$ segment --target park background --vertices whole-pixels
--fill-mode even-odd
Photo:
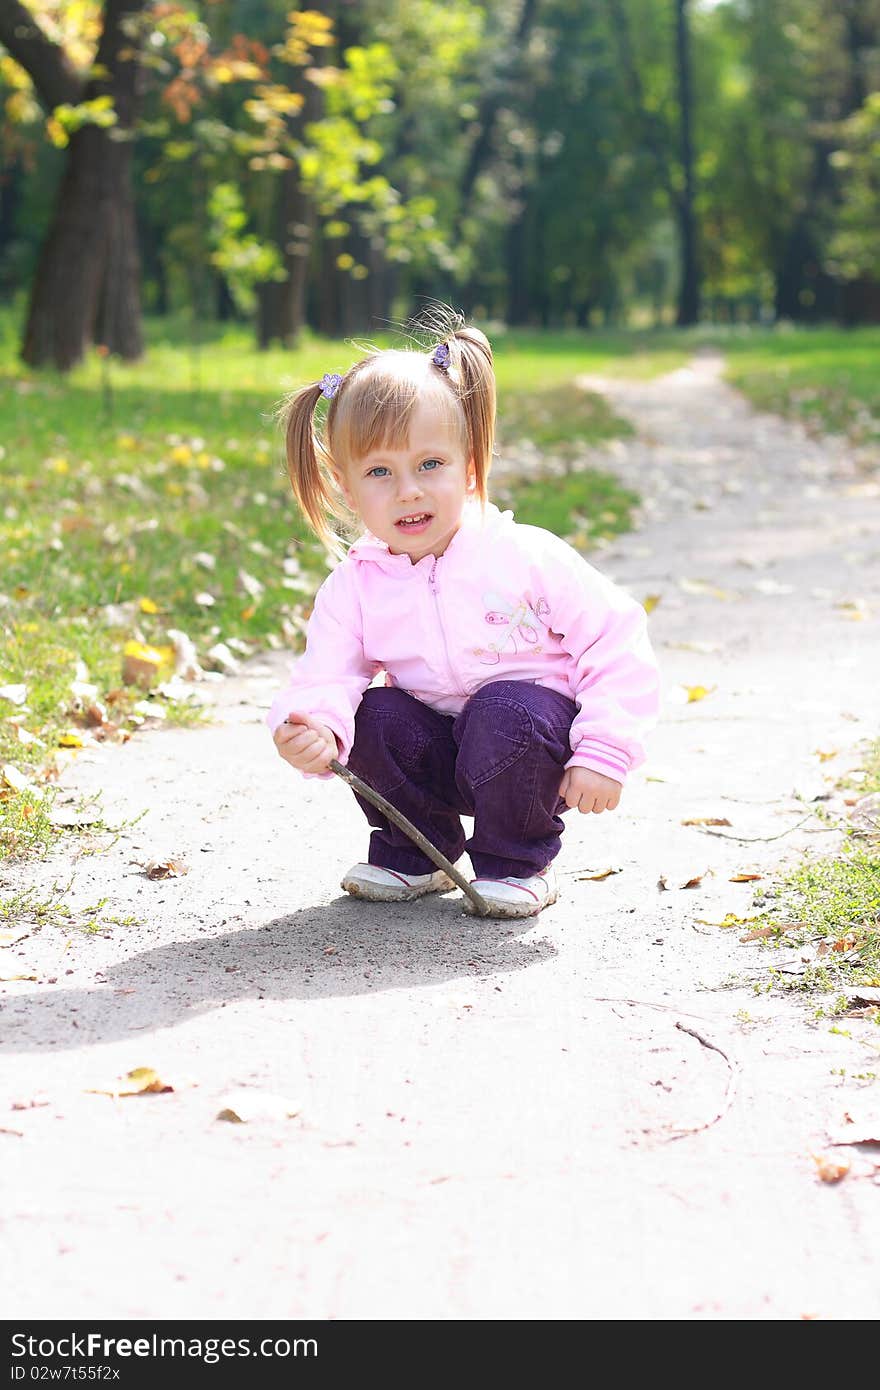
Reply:
[[[798,416],[810,429],[840,433],[869,454],[880,438],[880,242],[880,0],[444,0],[343,0],[298,11],[271,0],[179,4],[169,0],[0,0],[0,699],[0,854],[45,850],[61,832],[50,805],[54,782],[90,741],[127,740],[141,727],[203,718],[186,665],[222,674],[265,647],[297,651],[326,556],[307,534],[291,502],[275,418],[286,391],[353,362],[366,342],[392,342],[394,329],[438,301],[456,306],[488,330],[497,354],[502,459],[494,499],[593,553],[630,525],[639,501],[595,455],[632,429],[583,379],[585,373],[661,375],[708,347],[724,352],[727,377],[760,407]]]

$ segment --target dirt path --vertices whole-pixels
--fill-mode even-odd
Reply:
[[[337,880],[367,843],[361,816],[344,785],[301,784],[278,764],[261,718],[287,660],[263,659],[222,686],[212,728],[142,734],[122,749],[89,751],[67,780],[71,796],[98,790],[110,825],[147,813],[106,849],[5,873],[3,891],[71,882],[69,901],[138,920],[90,937],[47,926],[2,952],[4,971],[38,978],[2,985],[0,1143],[5,1181],[2,1299],[6,1317],[425,1319],[871,1319],[880,1313],[880,1211],[870,1152],[829,1147],[827,1126],[879,1094],[856,1076],[879,1072],[877,1028],[858,1020],[836,1033],[805,1004],[752,990],[766,974],[767,955],[716,924],[728,913],[749,916],[755,885],[729,882],[734,872],[768,873],[784,858],[825,852],[833,838],[803,816],[877,729],[880,514],[877,477],[839,445],[809,441],[796,427],[754,413],[719,380],[720,363],[709,356],[660,381],[601,383],[617,408],[637,422],[640,434],[592,457],[633,483],[645,498],[643,524],[596,560],[638,597],[661,596],[650,620],[665,679],[663,720],[616,816],[570,819],[560,863],[565,896],[532,925],[465,918],[454,898],[384,908],[341,895]],[[215,1119],[230,1089],[286,1096],[297,1117],[232,1124]],[[129,1099],[93,1094],[137,1066],[154,1067],[174,1092]],[[138,864],[170,854],[187,861],[187,876],[152,882]],[[812,1153],[851,1158],[851,1174],[834,1186],[819,1181]],[[730,819],[726,839],[680,822],[706,816]],[[713,687],[707,698],[687,704],[683,686]]]

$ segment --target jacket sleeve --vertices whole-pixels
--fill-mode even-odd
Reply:
[[[294,661],[290,682],[275,698],[265,719],[273,735],[292,711],[306,714],[323,723],[335,734],[339,745],[339,761],[346,763],[354,738],[354,717],[364,692],[380,668],[364,658],[360,611],[351,573],[343,562],[324,582],[318,591],[307,628],[305,652]]]
[[[647,634],[647,616],[643,606],[591,565],[568,544],[553,536],[549,563],[553,580],[548,586],[551,610],[550,623],[574,663],[573,684],[578,713],[570,730],[571,757],[566,767],[583,766],[624,783],[628,771],[645,761],[644,738],[658,718],[660,685],[659,668]]]

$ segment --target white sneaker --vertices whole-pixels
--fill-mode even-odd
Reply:
[[[472,885],[490,907],[490,916],[505,918],[521,918],[536,915],[545,907],[555,902],[558,897],[558,886],[552,864],[538,874],[526,878],[508,877],[500,880],[479,878],[472,881]],[[476,914],[476,907],[467,897],[464,901],[465,910]]]
[[[447,892],[455,886],[446,873],[440,870],[427,874],[413,875],[375,865],[360,863],[354,866],[346,873],[341,882],[341,887],[351,895],[373,901],[408,901],[433,892]]]

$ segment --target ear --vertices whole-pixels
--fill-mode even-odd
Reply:
[[[348,507],[352,510],[356,510],[353,497],[347,485],[345,477],[341,471],[334,467],[332,470],[332,475]]]

